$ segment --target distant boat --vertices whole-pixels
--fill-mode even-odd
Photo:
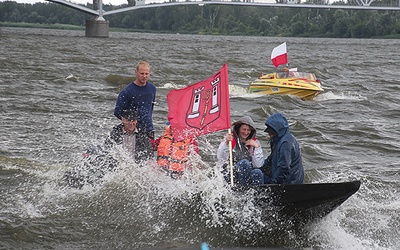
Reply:
[[[297,68],[293,69],[288,69],[288,72],[276,72],[262,75],[249,84],[249,93],[254,93],[270,95],[294,95],[306,100],[310,100],[323,91],[320,81],[316,78],[315,74],[311,73],[297,72]],[[286,42],[274,48],[271,54],[271,60],[275,67],[288,64],[288,59],[287,55]]]

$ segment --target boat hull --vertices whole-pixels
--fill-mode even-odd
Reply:
[[[324,217],[335,209],[348,199],[351,196],[359,190],[361,184],[359,180],[355,181],[336,183],[324,183],[302,184],[273,184],[260,186],[255,188],[257,192],[256,197],[256,202],[261,206],[269,206],[273,205],[279,213],[294,219],[306,222]]]
[[[311,100],[320,93],[324,91],[320,83],[316,78],[315,75],[311,73],[307,73],[295,72],[296,76],[284,77],[278,73],[274,73],[263,75],[251,83],[249,87],[249,92],[253,93],[269,95],[292,95],[297,96],[305,100]]]

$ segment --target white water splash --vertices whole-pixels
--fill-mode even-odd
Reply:
[[[360,95],[360,94],[348,92],[335,93],[331,91],[329,91],[318,95],[312,100],[317,101],[336,100],[366,100],[367,98]]]

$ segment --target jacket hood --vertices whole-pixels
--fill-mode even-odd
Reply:
[[[281,113],[276,113],[272,115],[266,120],[265,125],[272,128],[277,132],[277,136],[280,137],[285,134],[289,127],[287,120]]]
[[[243,116],[237,121],[232,124],[232,129],[235,134],[235,136],[238,136],[239,132],[239,129],[242,124],[246,124],[246,125],[250,126],[252,131],[246,140],[252,139],[255,138],[256,134],[256,130],[255,125],[251,117],[247,116]]]

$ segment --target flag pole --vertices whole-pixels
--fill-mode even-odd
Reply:
[[[229,140],[229,152],[230,168],[230,181],[232,187],[234,183],[233,180],[233,163],[232,146],[232,140]],[[231,128],[229,128],[228,132],[231,136]]]

